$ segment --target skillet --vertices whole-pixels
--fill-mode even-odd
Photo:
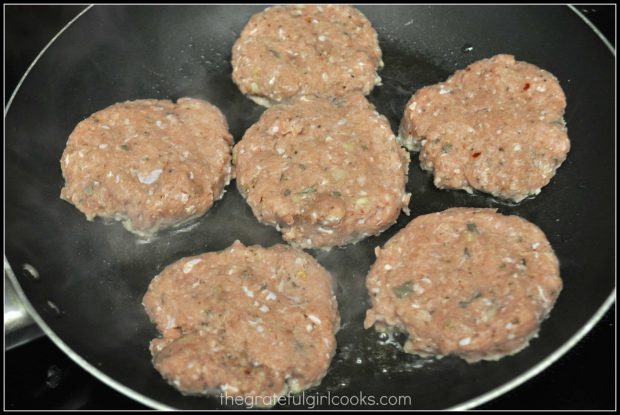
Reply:
[[[46,331],[87,368],[140,401],[158,407],[200,408],[217,407],[217,399],[185,398],[164,383],[150,365],[146,344],[156,334],[139,304],[150,278],[171,262],[183,256],[226,247],[235,239],[268,246],[281,240],[273,229],[257,224],[233,186],[222,201],[188,233],[165,233],[149,244],[140,243],[120,227],[86,222],[79,212],[57,198],[62,182],[58,163],[66,138],[77,122],[94,111],[117,101],[146,97],[173,98],[189,95],[209,100],[224,110],[237,140],[263,110],[241,96],[230,80],[229,49],[248,17],[260,8],[211,6],[207,7],[126,8],[106,7],[89,9],[52,44],[24,80],[6,116],[6,191],[7,257],[17,272],[27,262],[36,268],[41,276],[37,283],[18,273],[20,285]],[[516,206],[503,204],[489,198],[436,190],[413,158],[408,191],[413,191],[412,217],[454,206],[486,206],[527,218],[543,228],[560,257],[565,288],[551,316],[530,348],[498,363],[487,362],[471,366],[454,358],[430,363],[402,354],[390,345],[379,346],[374,332],[361,329],[363,314],[368,305],[363,279],[374,258],[372,251],[411,219],[404,216],[385,234],[331,253],[312,252],[334,274],[344,327],[338,337],[340,347],[330,372],[317,392],[412,395],[414,408],[467,407],[478,404],[528,377],[562,353],[594,322],[590,319],[613,301],[613,56],[578,17],[565,8],[386,7],[360,7],[378,29],[386,67],[381,73],[385,83],[369,97],[396,128],[405,102],[418,87],[441,80],[472,61],[507,51],[553,72],[560,79],[568,98],[567,120],[573,148],[565,165],[540,196]]]

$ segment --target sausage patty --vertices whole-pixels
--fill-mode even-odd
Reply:
[[[304,98],[292,104],[280,104],[265,111],[257,123],[247,130],[243,138],[233,149],[237,178],[237,186],[260,222],[276,226],[282,232],[284,239],[296,246],[307,248],[325,248],[354,242],[366,236],[380,233],[396,221],[401,209],[406,211],[410,196],[405,190],[409,159],[408,152],[398,144],[385,117],[378,114],[370,103],[361,94],[336,99]]]
[[[246,247],[237,241],[227,249],[182,259],[169,266],[153,279],[143,300],[146,311],[163,336],[152,341],[150,347],[155,367],[169,382],[184,393],[199,394],[218,391],[227,396],[250,396],[255,398],[257,406],[272,406],[278,397],[288,392],[294,393],[318,384],[326,373],[336,347],[335,334],[339,327],[339,317],[336,299],[333,293],[331,276],[310,255],[286,245],[278,245],[268,248],[257,246]]]
[[[184,97],[176,103],[166,100],[138,100],[115,104],[92,115],[79,123],[69,137],[61,162],[65,184],[60,197],[73,204],[91,221],[97,216],[121,221],[128,230],[139,235],[148,236],[163,228],[176,225],[203,214],[222,196],[224,188],[232,178],[231,154],[232,140],[225,117],[216,107],[204,101]]]
[[[287,5],[271,7],[253,16],[242,31],[232,50],[233,79],[243,93],[248,95],[261,105],[268,106],[273,103],[287,101],[294,97],[309,95],[328,97],[356,93],[368,94],[380,80],[376,70],[383,65],[376,32],[363,14],[353,7],[345,5]]]
[[[551,74],[529,63],[516,61],[511,55],[499,55],[474,63],[450,77],[447,81],[420,89],[408,102],[400,128],[399,138],[409,149],[421,151],[420,162],[423,169],[434,172],[434,183],[438,188],[463,189],[471,193],[474,189],[516,202],[540,192],[541,188],[547,185],[565,159],[570,147],[563,116],[566,105],[566,99],[557,79]]]
[[[541,322],[547,317],[562,287],[558,261],[543,232],[536,225],[516,216],[504,216],[491,209],[453,208],[445,211],[418,217],[387,242],[383,249],[376,249],[377,259],[367,276],[367,285],[373,306],[367,313],[364,325],[366,329],[376,323],[378,329],[384,330],[391,326],[410,334],[404,348],[408,352],[423,355],[457,355],[472,363],[481,359],[495,360],[523,349],[538,332]]]

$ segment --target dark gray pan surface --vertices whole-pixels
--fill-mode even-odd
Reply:
[[[181,408],[217,408],[217,399],[183,397],[163,381],[151,365],[147,344],[156,333],[139,303],[151,278],[169,263],[184,256],[225,248],[237,238],[247,244],[271,245],[282,241],[274,229],[258,224],[233,185],[210,213],[188,232],[166,232],[151,243],[140,243],[120,226],[86,222],[82,214],[58,197],[62,182],[59,160],[67,138],[76,123],[98,109],[126,99],[195,97],[207,99],[222,109],[237,140],[263,110],[241,95],[230,79],[230,49],[241,28],[258,7],[96,7],[86,12],[59,37],[37,63],[20,88],[6,117],[6,254],[28,299],[50,328],[78,355],[116,381],[161,404]],[[555,73],[567,94],[568,106],[566,116],[573,149],[549,186],[537,198],[510,206],[483,196],[435,190],[430,175],[421,171],[414,156],[407,190],[413,192],[412,217],[456,206],[498,207],[501,212],[521,215],[543,228],[560,258],[565,287],[550,318],[543,325],[540,338],[522,352],[497,363],[483,362],[471,366],[453,357],[430,363],[400,352],[392,345],[380,345],[374,330],[364,331],[361,325],[368,302],[363,278],[374,260],[373,247],[382,244],[412,218],[402,215],[396,225],[381,235],[330,253],[312,252],[335,277],[343,327],[338,336],[339,351],[325,380],[315,391],[320,394],[411,395],[414,408],[444,408],[468,402],[530,371],[568,341],[595,313],[614,289],[614,58],[598,37],[570,9],[558,7],[360,7],[378,30],[386,68],[380,73],[385,83],[369,96],[396,130],[405,102],[418,87],[444,80],[454,70],[495,53],[509,53]],[[42,277],[36,283],[19,272],[25,262],[34,266]],[[48,301],[59,307],[59,315]]]

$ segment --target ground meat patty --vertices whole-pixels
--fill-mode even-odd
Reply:
[[[464,70],[458,71],[445,82],[420,89],[408,102],[401,124],[399,137],[406,146],[414,150],[420,150],[421,168],[434,172],[434,183],[438,188],[471,190],[476,189],[500,198],[518,201],[540,192],[541,188],[547,185],[565,159],[570,147],[563,116],[566,105],[566,99],[557,79],[551,74],[531,64],[517,61],[511,55],[499,55],[473,63]]]
[[[562,287],[557,259],[543,232],[535,225],[516,216],[504,216],[490,209],[454,208],[445,211],[418,217],[385,244],[383,249],[376,249],[377,260],[373,265],[367,278],[367,286],[374,307],[366,313],[365,328],[376,324],[381,331],[392,327],[410,334],[404,348],[407,352],[423,355],[457,355],[471,362],[482,360],[495,360],[518,351],[527,346],[531,338],[537,335],[541,321],[547,317]]]
[[[143,300],[147,312],[163,336],[150,342],[154,366],[169,382],[184,393],[199,394],[218,391],[228,396],[255,396],[257,406],[272,406],[276,401],[263,400],[263,397],[278,397],[288,392],[294,393],[318,384],[326,373],[336,347],[335,334],[339,327],[339,316],[330,274],[309,255],[287,245],[278,245],[268,248],[257,246],[246,247],[237,241],[228,249],[182,259],[169,266],[153,279]]]
[[[243,138],[233,150],[237,176],[237,186],[260,221],[275,226],[282,231],[284,239],[296,246],[307,248],[325,248],[354,242],[368,235],[378,234],[396,221],[401,209],[407,210],[410,194],[405,192],[409,158],[408,152],[398,144],[385,117],[378,114],[370,103],[361,94],[337,99],[304,98],[292,104],[282,104],[265,111],[259,121],[247,130]]]
[[[232,140],[225,117],[216,107],[204,101],[183,97],[176,103],[166,100],[144,100],[130,101],[113,105],[92,115],[78,124],[69,138],[60,163],[66,183],[60,197],[73,204],[91,220],[97,216],[122,221],[125,228],[139,235],[150,235],[162,228],[176,225],[203,214],[220,198],[231,177],[231,152]]]
[[[241,33],[232,50],[233,79],[243,93],[248,95],[261,105],[268,106],[272,103],[287,101],[294,97],[309,95],[328,97],[356,93],[368,94],[380,80],[376,70],[383,65],[376,32],[363,14],[351,6],[341,5],[290,5],[271,7],[251,18]]]

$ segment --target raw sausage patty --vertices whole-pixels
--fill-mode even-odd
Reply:
[[[309,95],[326,97],[357,93],[368,94],[380,80],[376,71],[382,64],[381,55],[376,32],[363,14],[353,7],[344,5],[289,5],[271,7],[253,16],[243,30],[232,51],[233,80],[244,94],[248,95],[261,105],[268,106],[272,103],[287,101],[294,97]]]
[[[310,255],[286,245],[278,245],[268,248],[257,246],[246,247],[237,241],[227,249],[182,259],[169,266],[153,279],[143,300],[146,311],[163,336],[150,342],[154,366],[169,382],[184,393],[201,394],[211,391],[229,396],[255,396],[257,406],[270,406],[276,403],[276,398],[288,392],[295,393],[319,383],[327,370],[336,348],[335,334],[339,327],[339,316],[330,274],[317,263]]]
[[[370,103],[361,94],[337,99],[303,98],[292,104],[282,104],[266,110],[257,123],[247,130],[243,138],[233,150],[237,176],[237,186],[260,221],[275,226],[282,231],[284,239],[296,246],[307,248],[325,248],[354,242],[367,236],[380,233],[395,222],[401,210],[407,210],[410,194],[405,192],[409,158],[408,152],[398,144],[385,117],[378,114]]]
[[[404,348],[407,352],[423,355],[457,355],[471,362],[482,359],[493,360],[515,353],[528,345],[530,339],[537,335],[541,322],[547,317],[562,287],[557,259],[543,232],[535,225],[516,216],[504,216],[491,209],[453,208],[445,211],[418,217],[387,242],[383,249],[376,249],[377,260],[373,265],[367,278],[367,285],[373,306],[366,314],[365,328],[376,324],[382,331],[391,326],[410,334]]]
[[[204,214],[222,194],[231,177],[231,152],[232,140],[225,117],[216,107],[204,101],[183,97],[176,103],[166,100],[144,100],[130,101],[113,105],[92,115],[78,124],[69,138],[60,163],[66,183],[60,197],[73,204],[91,220],[97,216],[122,221],[125,228],[139,235],[150,235],[165,227],[176,225]]]
[[[566,104],[566,99],[557,79],[551,74],[529,63],[516,61],[511,55],[499,55],[474,63],[450,77],[447,81],[420,89],[408,102],[400,128],[400,139],[409,149],[420,150],[421,168],[434,172],[434,183],[438,188],[463,189],[471,193],[473,189],[518,202],[531,195],[538,194],[554,175],[556,170],[566,158],[570,145],[563,117]]]

